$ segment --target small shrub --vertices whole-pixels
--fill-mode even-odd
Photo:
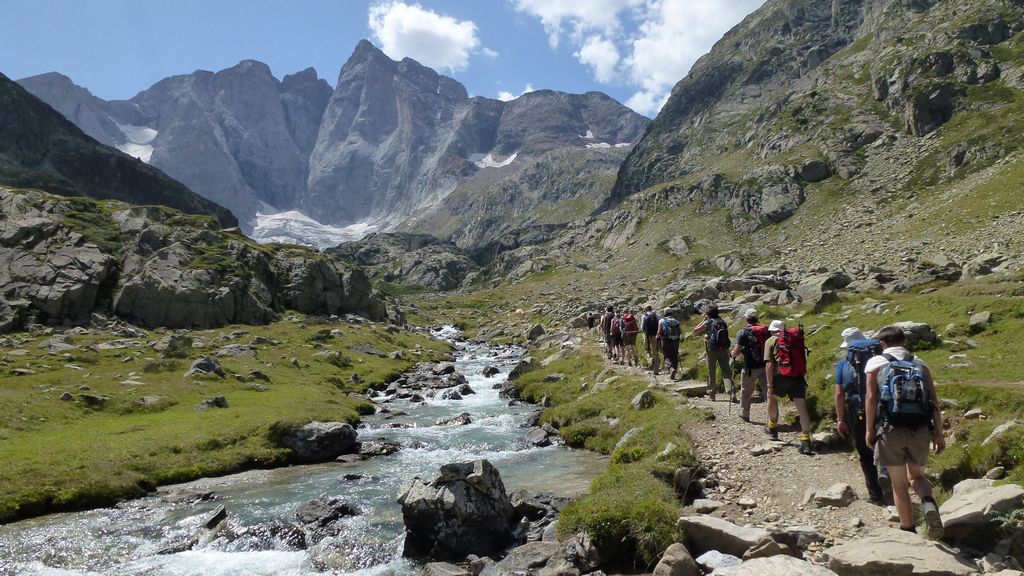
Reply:
[[[175,334],[170,336],[168,344],[166,348],[161,354],[166,358],[176,358],[183,359],[189,357],[193,349],[193,340],[192,336]]]
[[[324,356],[324,361],[338,368],[343,369],[350,368],[353,364],[353,360],[340,352],[334,351]]]
[[[147,373],[156,373],[173,371],[179,368],[179,363],[177,360],[169,358],[156,358],[154,359],[147,359],[143,367],[143,371]]]

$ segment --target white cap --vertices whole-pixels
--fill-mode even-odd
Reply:
[[[756,319],[758,316],[757,310],[754,308],[748,308],[744,313],[744,318],[747,319]]]
[[[773,320],[768,327],[771,332],[780,332],[785,330],[785,325],[783,321],[779,320]]]
[[[842,331],[841,335],[844,341],[840,345],[841,348],[846,348],[851,340],[860,340],[865,338],[864,334],[856,327],[848,327]]]

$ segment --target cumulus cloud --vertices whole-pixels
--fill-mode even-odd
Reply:
[[[527,83],[524,89],[520,94],[516,95],[509,91],[498,91],[497,99],[501,100],[506,102],[514,99],[524,94],[535,91],[535,88],[529,83]]]
[[[512,0],[516,8],[539,19],[552,40],[552,46],[557,48],[559,36],[568,33],[576,49],[573,56],[589,69],[595,80],[604,84],[621,83],[636,88],[626,105],[647,116],[655,116],[667,99],[673,85],[687,74],[696,60],[708,51],[719,38],[745,16],[763,4],[765,0],[594,0],[590,2],[575,2],[571,0]]]
[[[369,27],[380,48],[393,59],[410,57],[429,67],[454,71],[468,68],[470,55],[478,52],[492,58],[497,57],[497,53],[483,46],[478,36],[476,24],[470,20],[461,20],[426,9],[418,4],[409,4],[394,0],[370,6],[368,17]]]
[[[620,60],[620,55],[617,47],[614,42],[599,35],[592,35],[586,39],[582,46],[574,55],[579,61],[590,68],[596,80],[605,83],[611,82],[615,76],[615,72]]]

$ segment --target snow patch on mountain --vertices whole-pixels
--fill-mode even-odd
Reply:
[[[297,210],[272,213],[257,213],[251,237],[261,243],[276,242],[309,246],[321,251],[345,242],[358,240],[377,229],[377,225],[366,222],[362,222],[343,227],[334,226],[323,224]]]
[[[151,144],[159,132],[151,127],[122,124],[118,123],[117,126],[124,135],[127,141],[116,146],[119,150],[131,156],[136,157],[149,164],[154,148]]]
[[[518,150],[505,159],[500,161],[496,160],[490,152],[484,156],[478,153],[471,155],[470,160],[474,162],[479,168],[501,168],[509,165],[517,158]]]

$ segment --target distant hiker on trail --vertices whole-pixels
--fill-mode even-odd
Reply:
[[[925,470],[929,453],[929,441],[933,442],[936,455],[945,449],[942,415],[933,379],[929,367],[905,348],[906,336],[902,329],[891,325],[878,332],[877,337],[884,348],[882,353],[868,360],[865,370],[867,375],[866,422],[866,445],[874,448],[880,465],[888,468],[894,503],[899,515],[901,529],[916,532],[912,503],[909,492],[910,485],[920,498],[929,537],[942,538],[943,527],[937,504],[932,493],[932,487],[926,477]]]
[[[708,378],[707,387],[708,395],[713,402],[716,398],[717,384],[716,371],[720,368],[723,384],[727,384],[727,388],[730,394],[730,402],[738,402],[730,364],[728,326],[720,316],[718,306],[714,304],[710,304],[705,308],[703,320],[693,328],[693,333],[704,332],[707,357]]]
[[[611,334],[611,324],[614,314],[614,310],[612,306],[608,306],[601,316],[600,323],[601,336],[605,343],[607,358],[612,359],[614,349],[613,340]]]
[[[670,379],[674,380],[676,378],[679,361],[679,346],[681,334],[681,326],[678,320],[672,317],[671,318],[672,308],[666,308],[661,319],[658,324],[658,331],[655,337],[661,345],[661,350],[671,369],[670,375]]]
[[[645,309],[644,313],[641,317],[641,329],[644,334],[644,348],[649,362],[648,369],[653,371],[653,375],[658,375],[660,371],[659,346],[657,339],[658,330],[660,318],[649,304]]]
[[[772,335],[765,344],[764,357],[766,361],[766,373],[768,384],[768,414],[769,420],[766,430],[773,440],[778,440],[778,419],[779,415],[778,398],[782,396],[788,396],[797,408],[801,429],[799,453],[807,455],[813,455],[810,440],[810,419],[806,403],[807,384],[805,379],[806,369],[806,352],[802,327],[787,330],[782,320],[773,320],[768,327]]]
[[[637,338],[640,331],[639,323],[634,314],[626,312],[621,319],[624,345],[624,356],[628,365],[631,366],[635,365],[639,366],[638,352],[636,346]]]
[[[846,350],[846,356],[837,363],[835,370],[835,403],[838,432],[841,437],[846,438],[852,434],[868,492],[868,502],[878,505],[884,505],[886,498],[879,480],[879,471],[876,465],[874,451],[866,443],[866,423],[865,404],[867,396],[867,377],[865,371],[866,364],[873,357],[882,354],[882,348],[880,342],[874,339],[867,339],[859,329],[850,326],[842,331],[843,342],[840,346]]]
[[[751,402],[756,383],[762,398],[766,397],[768,393],[768,385],[765,369],[764,345],[771,335],[767,327],[759,323],[756,309],[750,308],[743,312],[747,325],[738,332],[736,338],[736,343],[731,352],[733,358],[743,357],[743,369],[741,379],[741,419],[749,422]]]
[[[624,342],[622,330],[622,314],[618,313],[614,313],[611,319],[612,355],[612,360],[619,364],[624,364]]]

